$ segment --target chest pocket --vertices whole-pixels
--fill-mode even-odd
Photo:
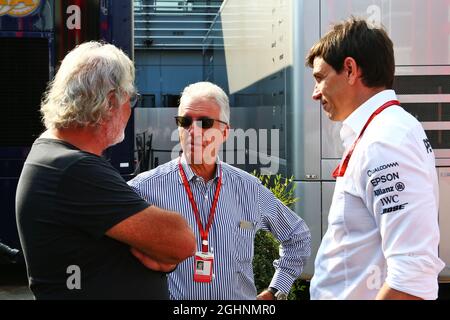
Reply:
[[[241,224],[239,221],[238,225],[233,228],[234,255],[237,261],[246,263],[250,262],[251,263],[253,259],[254,251],[254,240],[256,232],[256,223],[252,221],[245,221],[244,224],[250,224],[253,226],[250,228],[243,228],[239,225]]]
[[[244,264],[252,263],[254,253],[254,241],[255,235],[261,224],[259,211],[255,209],[256,204],[252,201],[240,196],[236,194],[236,198],[230,199],[225,207],[218,207],[218,213],[222,213],[217,216],[217,224],[227,228],[222,230],[230,244],[227,249],[231,259],[234,259],[242,268]],[[226,207],[226,212],[221,211]]]

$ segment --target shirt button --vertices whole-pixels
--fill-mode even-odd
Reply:
[[[208,199],[208,195],[205,195],[205,199],[207,200]]]

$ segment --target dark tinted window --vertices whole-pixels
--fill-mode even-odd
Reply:
[[[44,128],[40,120],[40,102],[49,78],[49,55],[48,40],[44,38],[0,38],[0,106],[1,110],[0,125],[0,146],[12,146],[17,147],[26,146],[30,146]]]

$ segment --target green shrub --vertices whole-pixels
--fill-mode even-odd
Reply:
[[[273,236],[270,232],[260,230],[256,233],[253,265],[256,287],[259,293],[268,287],[273,276],[275,270],[273,266],[273,261],[279,258],[279,247],[280,243]],[[295,197],[294,191],[296,186],[293,182],[293,175],[289,178],[282,178],[281,174],[274,176],[263,175],[259,174],[255,171],[251,173],[261,180],[262,184],[268,188],[282,203],[291,208],[299,199]],[[298,279],[294,283],[288,297],[291,300],[302,300],[309,299],[308,285],[306,281]]]

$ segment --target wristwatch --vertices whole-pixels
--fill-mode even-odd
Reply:
[[[275,298],[275,300],[287,300],[288,296],[287,294],[283,292],[278,290],[278,289],[271,287],[270,286],[267,290],[273,294]]]

